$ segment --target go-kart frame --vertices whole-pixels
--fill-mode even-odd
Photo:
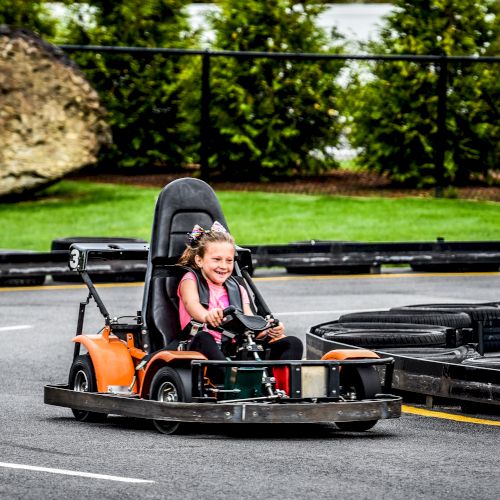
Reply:
[[[82,421],[102,420],[106,415],[112,414],[153,420],[157,429],[165,433],[176,432],[181,422],[256,423],[335,423],[345,430],[369,430],[379,419],[398,418],[401,414],[401,397],[390,394],[393,362],[392,358],[381,358],[372,352],[358,349],[344,349],[333,351],[320,360],[294,360],[272,361],[264,359],[213,361],[194,351],[178,350],[168,344],[155,349],[149,334],[147,301],[134,323],[122,323],[111,316],[87,272],[87,263],[94,261],[147,258],[149,266],[157,257],[156,268],[146,274],[145,296],[151,292],[151,279],[161,277],[163,268],[172,265],[173,258],[165,258],[166,253],[159,246],[155,227],[176,228],[172,236],[162,236],[167,247],[182,234],[174,215],[180,212],[184,222],[188,208],[201,204],[212,219],[223,217],[217,198],[208,185],[196,179],[180,179],[166,186],[158,198],[153,227],[152,245],[133,243],[73,244],[70,250],[69,267],[79,274],[89,290],[86,302],[81,302],[77,324],[73,362],[68,383],[44,387],[44,403],[71,408],[76,418]],[[251,278],[249,270],[250,253],[239,248],[234,271],[248,288],[253,300],[255,314],[271,317],[271,312]],[[85,307],[91,300],[95,301],[104,319],[104,329],[97,335],[84,335]],[[223,365],[227,375],[223,385],[206,384],[205,369],[216,364]],[[172,209],[167,200],[181,200],[176,206],[177,212]],[[251,344],[253,334],[249,329],[243,333]],[[89,353],[80,355],[80,346],[84,346]],[[257,370],[257,381],[248,373]],[[171,214],[167,222],[163,212]]]

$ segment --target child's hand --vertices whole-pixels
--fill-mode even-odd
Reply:
[[[224,316],[223,313],[223,309],[219,308],[214,308],[206,313],[204,320],[204,323],[208,323],[209,324],[213,327],[218,327],[222,321]]]
[[[284,324],[280,322],[275,326],[264,331],[269,338],[269,343],[271,343],[281,339],[285,337],[285,329]]]

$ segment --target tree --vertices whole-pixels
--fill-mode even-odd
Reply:
[[[301,175],[317,173],[336,165],[327,146],[336,146],[340,130],[338,106],[339,87],[333,82],[343,64],[329,61],[303,61],[288,59],[212,57],[211,87],[212,91],[211,110],[210,164],[213,173],[240,180],[264,180],[297,174]],[[211,23],[216,34],[215,49],[242,51],[286,52],[315,52],[333,50],[325,33],[314,24],[322,9],[317,2],[298,2],[294,0],[222,0],[219,4],[221,11],[212,17]]]
[[[98,90],[108,112],[113,135],[113,145],[106,153],[101,162],[114,167],[142,167],[156,165],[172,165],[177,168],[184,160],[183,146],[190,140],[178,132],[180,119],[179,102],[182,89],[182,76],[184,59],[179,56],[116,54],[78,52],[73,57]],[[188,46],[192,43],[192,36],[184,8],[188,0],[124,0],[116,2],[90,0],[85,11],[77,3],[72,7],[76,12],[69,27],[69,42],[79,44],[180,48]]]
[[[360,163],[368,169],[387,174],[396,182],[420,186],[436,183],[435,160],[434,154],[438,135],[436,122],[437,104],[438,66],[412,62],[382,62],[374,64],[373,77],[368,81],[359,75],[350,85],[352,115],[350,139],[352,145],[361,148]],[[495,15],[496,8],[494,0],[394,0],[395,10],[389,15],[381,32],[381,41],[370,46],[371,53],[381,54],[456,55],[485,55],[499,35]],[[499,85],[496,74],[497,66],[476,63],[450,64],[448,68],[447,97],[448,111],[446,119],[447,135],[445,162],[445,175],[448,182],[464,183],[475,177],[486,179],[490,170],[498,166],[499,122],[497,108]]]
[[[0,24],[4,24],[12,26],[16,28],[26,28],[34,32],[43,37],[50,37],[54,35],[57,21],[51,15],[49,10],[46,6],[44,1],[18,0],[0,0]]]

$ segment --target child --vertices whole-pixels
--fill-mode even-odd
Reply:
[[[209,328],[219,326],[223,319],[223,309],[231,305],[240,306],[244,314],[252,315],[249,296],[245,288],[238,284],[231,278],[234,266],[235,252],[235,243],[233,238],[217,220],[208,231],[196,225],[189,236],[189,243],[178,263],[192,268],[193,272],[187,272],[181,280],[178,289],[180,323],[183,330],[192,319],[207,326],[196,334],[190,342],[189,349],[199,351],[209,359],[220,360],[226,359],[220,348],[221,334]],[[283,323],[268,329],[257,336],[257,340],[261,338],[264,345],[270,347],[270,359],[301,359],[303,347],[299,338],[285,336]],[[209,304],[201,305],[198,284],[199,277],[205,280],[209,291]],[[238,304],[230,303],[230,295]],[[202,273],[196,277],[195,272]]]

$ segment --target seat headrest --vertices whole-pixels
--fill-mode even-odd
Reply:
[[[156,204],[153,222],[150,250],[150,257],[153,264],[165,259],[179,257],[183,251],[187,242],[187,235],[196,223],[208,229],[216,219],[228,229],[220,204],[214,192],[210,186],[201,180],[192,178],[183,178],[171,182],[161,191]]]

